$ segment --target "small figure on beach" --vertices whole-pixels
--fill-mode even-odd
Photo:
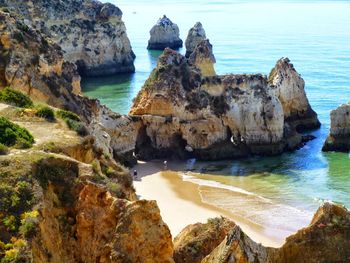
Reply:
[[[163,163],[164,167],[163,165],[165,171],[167,168],[167,163],[166,159]]]
[[[133,176],[135,180],[137,177],[137,171],[136,168],[133,172]]]

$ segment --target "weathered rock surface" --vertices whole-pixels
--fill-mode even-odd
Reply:
[[[271,85],[274,92],[281,102],[284,110],[285,119],[299,130],[311,129],[319,127],[320,123],[317,118],[317,114],[312,109],[307,98],[305,91],[305,83],[294,67],[290,62],[288,58],[282,58],[276,62],[276,66],[272,70],[269,76],[269,85]]]
[[[209,255],[201,262],[205,263],[224,263],[229,262],[252,263],[292,263],[296,262],[304,263],[308,262],[312,263],[327,262],[348,262],[350,259],[350,253],[349,249],[350,243],[350,213],[344,208],[340,206],[326,203],[317,211],[310,225],[305,228],[300,230],[294,235],[287,238],[285,244],[280,248],[267,248],[253,241],[243,233],[241,229],[237,226],[230,232],[222,243]]]
[[[132,72],[135,70],[133,62],[135,57],[126,33],[126,29],[122,19],[122,11],[117,7],[109,3],[103,4],[98,1],[87,0],[49,1],[44,0],[34,1],[21,0],[17,1],[7,0],[1,0],[0,4],[9,7],[10,11],[13,11],[25,18],[25,23],[32,26],[36,29],[50,37],[64,50],[64,59],[77,64],[79,69],[80,74],[88,76],[99,76],[108,75],[125,72]]]
[[[341,151],[346,152],[350,150],[350,103],[346,104],[343,104],[336,109],[331,112],[330,116],[331,120],[331,124],[330,133],[323,147],[322,151]]]
[[[189,31],[185,42],[186,52],[186,57],[189,57],[191,53],[195,50],[196,47],[201,41],[206,40],[206,34],[204,29],[201,23],[199,22],[197,22]]]
[[[64,60],[61,48],[31,28],[26,26],[21,20],[9,14],[0,11],[0,88],[10,86],[29,95],[37,100],[49,103],[51,105],[63,108],[72,103],[75,95],[80,94],[80,77],[76,70],[76,66],[73,64]]]
[[[164,16],[157,21],[156,25],[154,25],[150,31],[150,39],[148,43],[148,49],[161,50],[168,48],[177,49],[183,46],[183,41],[180,39],[179,34],[179,29],[177,25],[164,15]]]
[[[187,226],[179,235],[175,237],[174,242],[174,258],[175,262],[180,263],[194,263],[201,262],[203,258],[212,252],[212,250],[218,246],[226,236],[230,230],[234,228],[235,224],[231,221],[225,218],[215,218],[213,219],[209,219],[206,224],[199,223]]]
[[[131,119],[130,117],[114,113],[110,109],[100,104],[99,100],[92,100],[80,95],[80,77],[74,64],[64,60],[63,51],[49,38],[47,38],[30,27],[26,26],[21,19],[7,13],[0,12],[0,17],[1,21],[0,28],[0,89],[9,86],[24,93],[29,95],[34,101],[47,103],[53,106],[70,110],[78,114],[86,123],[89,128],[90,134],[94,135],[97,145],[105,152],[110,154],[124,164],[129,165],[136,161],[132,154],[134,149],[139,127],[139,122]]]
[[[202,41],[198,43],[189,57],[189,63],[196,66],[196,67],[200,69],[202,77],[210,76],[214,76],[216,75],[214,67],[216,60],[213,53],[212,46],[209,41],[210,40],[202,40]]]
[[[320,126],[316,115],[312,110],[307,102],[302,79],[285,59],[280,67],[280,61],[272,72],[276,72],[272,79],[281,79],[274,85],[270,84],[267,78],[259,74],[253,75],[245,75],[203,76],[198,68],[189,62],[185,57],[170,49],[166,49],[159,59],[157,67],[151,74],[136,98],[129,115],[141,117],[143,125],[137,141],[136,150],[139,157],[146,159],[174,154],[179,157],[188,157],[192,156],[202,159],[216,159],[242,157],[251,154],[260,154],[267,155],[276,154],[299,147],[304,140],[298,132],[306,128],[314,128]],[[299,111],[289,103],[288,98],[296,99],[300,97],[298,104],[305,101],[304,108]],[[284,76],[282,79],[275,76]]]

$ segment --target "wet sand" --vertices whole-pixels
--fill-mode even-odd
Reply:
[[[220,216],[224,216],[231,219],[242,228],[245,233],[250,236],[253,240],[266,246],[278,247],[282,245],[285,237],[285,233],[279,233],[274,230],[269,229],[263,226],[255,224],[243,218],[238,217],[227,211],[203,202],[201,198],[199,190],[204,191],[216,190],[206,186],[200,186],[191,182],[183,181],[178,172],[182,167],[177,167],[175,163],[165,171],[161,160],[149,163],[140,163],[133,168],[137,170],[138,175],[135,179],[134,184],[137,193],[141,199],[156,200],[160,209],[163,220],[167,223],[174,238],[187,225],[199,222],[206,222],[208,218]],[[243,209],[250,209],[248,207]]]

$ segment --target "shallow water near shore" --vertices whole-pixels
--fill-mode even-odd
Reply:
[[[201,21],[212,44],[217,61],[216,70],[218,74],[235,73],[259,73],[268,74],[278,59],[284,56],[289,57],[297,70],[306,81],[306,91],[312,107],[318,113],[322,128],[311,133],[318,137],[299,150],[279,156],[266,158],[256,157],[241,160],[214,162],[183,163],[184,170],[189,169],[194,171],[180,173],[184,179],[202,185],[200,192],[203,201],[241,215],[249,220],[263,224],[274,224],[279,228],[292,232],[301,227],[308,224],[313,214],[321,202],[328,200],[350,206],[350,162],[349,155],[345,153],[322,153],[321,148],[329,130],[329,112],[340,104],[350,101],[350,8],[349,1],[180,1],[171,4],[161,1],[122,1],[112,1],[122,9],[129,37],[137,58],[135,62],[136,73],[96,79],[84,79],[82,84],[85,95],[99,99],[113,110],[122,113],[128,113],[133,99],[156,64],[157,59],[161,52],[156,51],[150,52],[146,50],[150,29],[160,16],[165,14],[180,26],[181,39],[185,40],[188,31],[197,21]],[[204,191],[206,184],[218,190]]]

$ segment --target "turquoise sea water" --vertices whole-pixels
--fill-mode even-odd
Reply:
[[[204,180],[237,187],[267,199],[275,205],[287,207],[285,213],[272,209],[268,212],[282,218],[290,216],[290,209],[297,209],[296,217],[302,218],[300,225],[305,224],[303,218],[308,220],[321,200],[332,200],[350,207],[350,159],[347,153],[322,153],[321,148],[330,128],[329,112],[340,104],[350,101],[350,1],[231,1],[227,0],[217,1],[184,1],[168,2],[156,0],[152,1],[138,1],[122,0],[113,2],[121,8],[133,49],[137,57],[135,62],[136,74],[83,80],[83,88],[86,95],[97,98],[114,110],[121,113],[127,113],[135,96],[155,65],[160,52],[148,52],[146,48],[150,29],[160,16],[165,14],[179,26],[182,39],[185,40],[188,31],[197,21],[201,21],[212,44],[217,61],[216,70],[218,74],[233,73],[261,73],[268,74],[278,59],[285,56],[289,57],[306,82],[307,95],[314,110],[318,113],[322,127],[313,133],[317,138],[298,151],[271,158],[256,158],[215,163],[196,163],[195,168],[207,168],[208,173],[216,175],[193,175],[199,184]],[[220,206],[223,201],[219,198],[210,198],[203,193],[203,199]],[[243,216],[268,219],[265,207],[260,215],[247,214]],[[231,204],[240,204],[237,199],[232,199]]]

